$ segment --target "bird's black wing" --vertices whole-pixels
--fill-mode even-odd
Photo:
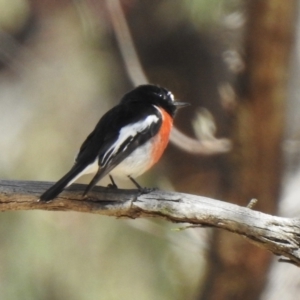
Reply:
[[[145,105],[139,102],[132,102],[118,105],[113,108],[102,117],[95,128],[83,143],[77,156],[74,165],[69,172],[65,175],[42,195],[41,194],[40,201],[49,201],[53,199],[80,176],[84,174],[87,167],[97,161],[99,165],[98,171],[84,193],[85,194],[103,177],[106,175],[139,146],[145,143],[159,131],[162,122],[160,113],[157,108],[151,105]]]
[[[65,188],[69,185],[77,178],[79,174],[83,172],[86,167],[84,164],[75,163],[68,173],[63,176],[63,177],[47,190],[40,196],[40,201],[42,201],[46,202],[51,200],[57,197],[63,190]]]
[[[88,186],[84,194],[86,194],[97,182],[111,171],[137,148],[147,142],[151,138],[156,135],[160,128],[162,123],[162,118],[161,114],[157,108],[153,106],[146,106],[139,103],[122,104],[122,115],[121,117],[111,121],[109,117],[104,116],[98,124],[92,134],[88,138],[83,145],[77,159],[79,161],[85,156],[84,151],[88,151],[88,149],[98,146],[99,169],[93,179]],[[108,123],[104,120],[108,118]],[[101,136],[103,140],[100,143]],[[109,128],[106,126],[109,124]]]

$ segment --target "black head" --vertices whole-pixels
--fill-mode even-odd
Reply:
[[[164,88],[158,86],[152,85],[141,85],[125,94],[121,100],[121,103],[138,102],[143,102],[159,106],[166,110],[173,118],[177,109],[177,108],[189,105],[188,103],[180,102],[175,101],[172,93],[168,90]]]

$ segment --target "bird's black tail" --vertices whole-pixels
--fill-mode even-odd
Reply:
[[[76,176],[82,172],[85,168],[85,166],[81,164],[75,164],[69,172],[65,175],[57,182],[40,196],[40,201],[42,201],[46,202],[51,200],[58,196],[63,190],[66,187],[73,181]]]

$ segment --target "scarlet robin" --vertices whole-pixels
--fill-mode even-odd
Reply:
[[[111,176],[123,177],[127,177],[132,180],[137,187],[141,188],[134,179],[142,174],[156,163],[162,155],[168,143],[174,117],[178,108],[188,105],[188,103],[175,101],[172,93],[168,89],[153,85],[141,85],[124,95],[119,104],[114,107],[106,113],[101,118],[95,128],[89,135],[82,145],[76,158],[75,163],[68,173],[41,195],[40,201],[50,201],[56,197],[67,187],[84,174],[95,173],[95,175],[87,187],[83,195],[84,197],[105,175],[110,174],[113,184],[115,184]]]

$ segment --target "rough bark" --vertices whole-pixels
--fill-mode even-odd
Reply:
[[[259,246],[285,258],[285,260],[300,266],[300,219],[289,219],[268,215],[251,209],[209,198],[187,194],[156,190],[142,195],[138,190],[118,190],[100,187],[96,187],[87,198],[82,199],[82,194],[86,185],[75,184],[56,199],[48,203],[38,202],[39,197],[44,190],[50,187],[52,183],[46,182],[18,181],[0,181],[0,211],[19,210],[32,210],[36,209],[62,211],[74,211],[83,212],[126,218],[155,217],[178,223],[187,223],[194,226],[220,228],[247,238]]]

